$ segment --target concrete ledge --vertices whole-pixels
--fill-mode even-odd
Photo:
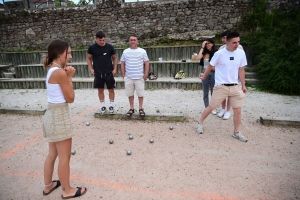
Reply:
[[[245,80],[246,84],[256,85],[259,84],[259,80],[255,79],[250,79],[246,78]]]
[[[0,112],[1,114],[10,113],[18,114],[35,115],[44,115],[44,114],[46,111],[46,109],[32,109],[10,108],[0,108]]]
[[[147,112],[145,117],[140,117],[138,113],[134,113],[131,117],[127,117],[126,114],[115,113],[113,114],[106,114],[102,115],[98,112],[97,111],[94,115],[95,118],[106,119],[114,119],[133,120],[140,120],[159,121],[170,121],[181,122],[185,120],[187,118],[182,114],[173,113],[163,114],[148,114]]]
[[[147,80],[145,83],[145,89],[170,89],[172,88],[188,90],[200,90],[202,87],[201,80],[198,78],[188,78],[177,80],[171,77],[161,77],[156,80]],[[0,81],[0,89],[46,89],[45,82],[45,78],[37,78],[5,79],[1,78]],[[73,78],[74,89],[93,88],[93,84],[94,78]],[[124,89],[124,82],[122,77],[115,77],[116,83],[116,89]]]
[[[266,125],[276,125],[293,126],[300,126],[300,118],[283,117],[275,117],[261,116],[260,119],[261,124]]]

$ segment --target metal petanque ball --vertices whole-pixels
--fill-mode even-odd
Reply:
[[[129,135],[129,139],[132,140],[133,138],[133,136],[131,135]]]
[[[77,152],[73,149],[71,151],[72,156],[73,155]]]
[[[150,139],[149,142],[152,143],[155,141],[152,139]]]
[[[173,126],[170,126],[169,129],[172,130],[173,130]]]
[[[131,153],[131,150],[127,150],[127,155],[131,155],[132,151]]]
[[[111,139],[109,140],[109,144],[113,144],[114,141]]]
[[[86,126],[89,126],[91,124],[88,122],[86,122]]]

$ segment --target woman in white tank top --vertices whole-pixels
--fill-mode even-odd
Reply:
[[[66,65],[71,58],[71,49],[68,43],[61,40],[57,39],[50,42],[47,48],[47,54],[44,58],[44,67],[47,71],[46,83],[48,107],[43,119],[43,127],[44,137],[46,137],[49,143],[49,152],[44,164],[44,182],[45,186],[43,191],[43,195],[49,195],[50,193],[61,185],[62,187],[62,198],[70,198],[80,196],[86,193],[87,188],[83,187],[76,188],[70,186],[70,157],[72,142],[72,138],[74,134],[71,122],[68,103],[73,103],[75,95],[73,90],[72,77],[75,72],[74,68]],[[54,166],[57,156],[59,157],[58,172],[59,180],[52,181]]]

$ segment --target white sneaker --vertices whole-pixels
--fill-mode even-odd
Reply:
[[[203,125],[202,125],[198,122],[196,125],[196,132],[200,134],[203,134]]]
[[[106,107],[103,106],[100,111],[101,116],[102,115],[106,113]]]
[[[213,109],[211,113],[214,115],[218,114],[217,113],[216,109],[214,109],[214,111]]]
[[[114,113],[114,108],[115,107],[111,106],[109,108],[109,113],[112,114]]]
[[[224,120],[228,120],[230,117],[231,113],[226,111],[223,117]]]
[[[217,116],[221,118],[221,116],[222,118],[225,113],[227,111],[224,109],[222,109],[218,114]]]
[[[241,132],[234,132],[232,136],[233,137],[243,142],[247,142],[248,140],[246,137],[241,134]]]

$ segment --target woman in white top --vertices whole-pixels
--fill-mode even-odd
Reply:
[[[202,71],[199,75],[199,79],[202,72],[202,75],[205,71],[211,59],[216,51],[215,48],[215,43],[212,39],[208,39],[204,41],[198,55],[198,59],[200,59],[200,65],[204,66]],[[209,103],[209,88],[212,96],[213,89],[215,82],[215,71],[213,68],[205,80],[202,80],[203,99],[205,107],[205,108],[208,107]],[[214,111],[213,109],[212,114],[216,114],[217,113],[215,109]]]
[[[44,58],[44,67],[47,71],[46,83],[47,89],[47,95],[48,107],[43,119],[43,127],[44,137],[46,137],[49,143],[49,152],[44,164],[44,180],[45,186],[43,191],[43,195],[48,195],[62,184],[62,194],[61,196],[63,199],[76,197],[85,194],[87,190],[85,187],[81,188],[75,188],[70,186],[70,163],[72,140],[73,135],[74,135],[70,117],[68,103],[73,103],[75,95],[73,90],[72,77],[76,70],[71,66],[65,66],[71,58],[71,49],[68,43],[61,40],[57,39],[50,42],[47,48],[47,54]],[[54,166],[57,156],[59,157],[58,170],[58,174],[59,180],[52,181]]]

